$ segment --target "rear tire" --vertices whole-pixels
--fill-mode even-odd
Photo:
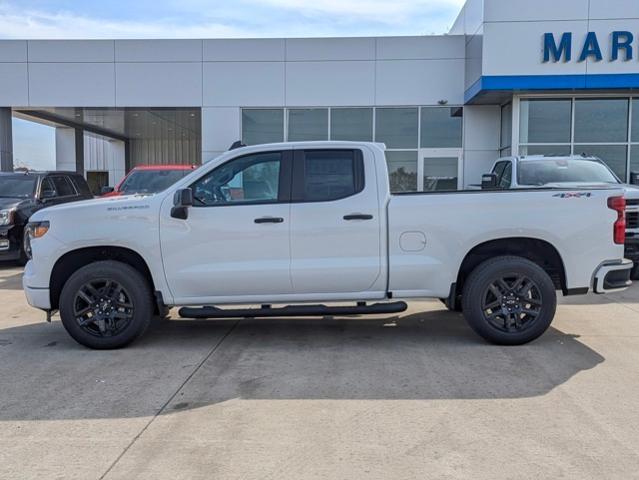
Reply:
[[[555,315],[557,301],[555,287],[549,275],[538,265],[524,258],[513,256],[502,256],[485,261],[473,270],[466,280],[463,291],[463,310],[466,321],[473,330],[489,342],[500,345],[521,345],[534,340],[543,334],[549,327]]]
[[[636,260],[632,268],[630,276],[631,280],[639,280],[639,264]]]
[[[153,297],[147,279],[138,271],[125,263],[114,261],[99,261],[82,267],[72,274],[62,289],[59,304],[60,315],[65,329],[78,343],[93,349],[112,349],[124,347],[143,334],[148,327],[154,313]]]

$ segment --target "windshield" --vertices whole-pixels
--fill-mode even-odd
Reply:
[[[35,189],[35,185],[36,179],[32,176],[21,175],[19,176],[0,176],[0,197],[5,198],[27,198],[33,196]]]
[[[539,160],[521,161],[518,165],[518,183],[521,185],[530,185],[539,186],[551,183],[563,183],[567,182],[588,183],[605,183],[616,184],[620,183],[611,171],[603,164],[596,160],[580,159],[549,159],[547,160]]]
[[[129,194],[138,193],[156,193],[166,189],[174,183],[190,173],[193,170],[138,170],[132,172],[124,181],[119,190],[123,193]]]

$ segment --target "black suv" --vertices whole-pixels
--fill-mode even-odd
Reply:
[[[23,232],[30,216],[37,210],[57,204],[89,199],[93,198],[86,180],[80,175],[72,172],[31,172],[0,173],[0,260],[17,260],[22,263],[27,262],[23,246]]]

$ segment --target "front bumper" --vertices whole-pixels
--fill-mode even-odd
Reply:
[[[625,258],[623,260],[612,263],[605,263],[600,266],[595,273],[593,283],[593,288],[594,292],[600,294],[617,292],[625,290],[632,283],[630,280],[631,270],[633,266],[633,261]]]
[[[26,265],[24,270],[22,279],[23,289],[28,303],[33,307],[45,310],[51,310],[50,293],[49,288],[45,288],[33,287],[34,284],[37,285],[37,277],[33,261],[29,261]]]
[[[24,292],[28,303],[33,307],[44,310],[49,310],[51,309],[49,289],[44,288],[42,289],[29,287],[23,284]]]
[[[10,226],[6,226],[0,227],[0,261],[11,260],[16,260],[20,258],[22,245],[19,236],[18,229],[14,225]]]

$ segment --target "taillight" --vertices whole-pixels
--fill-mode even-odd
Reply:
[[[609,208],[616,211],[618,216],[613,226],[613,239],[615,244],[625,244],[626,226],[625,213],[626,201],[624,197],[610,197],[607,202]]]

